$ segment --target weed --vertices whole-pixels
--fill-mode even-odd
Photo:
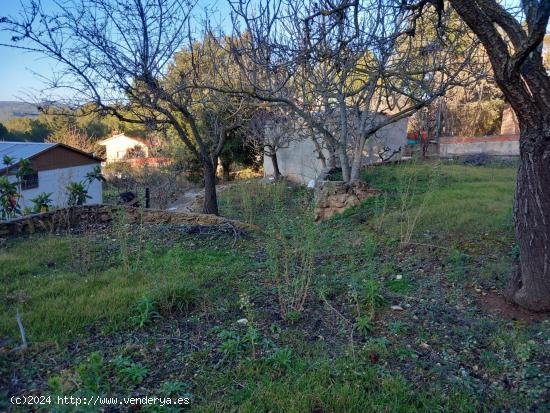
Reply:
[[[406,324],[398,320],[395,320],[389,323],[389,330],[392,334],[399,335],[406,333],[408,329]]]
[[[287,214],[282,207],[275,212],[274,222],[269,226],[266,247],[268,255],[268,265],[275,282],[281,316],[286,319],[290,312],[301,313],[309,295],[314,271],[314,260],[317,249],[318,229],[313,220],[313,215],[309,205],[303,205],[299,213],[292,217]]]
[[[190,384],[180,381],[166,381],[161,385],[160,390],[160,394],[165,397],[176,397],[174,396],[182,397],[181,395],[185,393],[189,390]]]
[[[172,314],[178,312],[188,313],[193,306],[198,302],[198,296],[199,292],[197,286],[191,281],[187,282],[181,283],[168,282],[160,285],[158,288],[153,291],[155,301],[160,313],[165,314]]]
[[[400,189],[398,193],[400,208],[401,219],[400,226],[400,241],[403,246],[410,243],[419,219],[422,215],[428,201],[434,190],[437,183],[436,179],[438,171],[439,164],[435,164],[432,169],[428,178],[428,186],[427,190],[423,195],[419,205],[417,199],[419,195],[417,191],[419,175],[421,169],[413,168],[408,170],[406,174],[402,174],[400,178]]]
[[[103,374],[104,364],[103,359],[100,353],[95,352],[91,354],[87,363],[80,364],[77,369],[77,373],[78,373],[81,384],[81,386],[92,391],[92,392],[96,394],[100,391],[103,379]]]
[[[223,330],[218,333],[218,338],[222,341],[219,347],[219,351],[229,356],[236,356],[243,352],[246,348],[246,344],[242,340],[241,336],[237,332],[230,330]]]
[[[256,359],[256,343],[258,336],[257,330],[254,325],[254,318],[253,305],[250,301],[248,294],[241,294],[239,301],[240,307],[244,312],[248,320],[247,325],[247,333],[245,337],[249,342],[251,350],[251,355],[252,359]]]
[[[365,315],[361,316],[356,317],[356,328],[359,333],[364,337],[367,337],[369,334],[373,329],[374,328],[372,324],[371,318]]]
[[[412,284],[408,279],[402,278],[400,279],[395,279],[387,281],[386,285],[388,289],[392,292],[400,294],[404,294],[409,293],[412,289],[413,285]]]
[[[147,368],[140,365],[134,362],[128,357],[119,355],[111,362],[115,368],[116,373],[120,378],[123,382],[133,384],[140,384],[144,380],[147,375],[149,371]]]
[[[449,274],[452,280],[457,281],[464,281],[466,273],[467,267],[470,257],[466,254],[458,250],[454,250],[449,256],[447,260],[448,264],[450,268]]]
[[[376,309],[382,305],[384,301],[384,298],[381,292],[380,283],[374,280],[364,280],[362,287],[362,295],[361,297],[362,303],[366,311],[366,313],[371,319],[374,318]]]
[[[398,360],[402,362],[409,360],[415,357],[416,353],[412,350],[410,348],[404,347],[399,347],[394,350],[394,353]]]
[[[118,243],[119,247],[119,252],[120,258],[122,262],[125,273],[128,274],[130,273],[131,260],[130,255],[130,236],[129,225],[125,209],[120,209],[115,212],[112,221],[112,225],[116,239]]]
[[[137,303],[135,310],[135,315],[130,318],[130,320],[135,327],[142,328],[156,319],[160,318],[160,315],[157,310],[157,303],[155,299],[148,295],[144,295]]]
[[[48,384],[54,396],[67,396],[69,395],[88,399],[89,400],[97,396],[103,396],[109,392],[110,387],[106,372],[106,368],[102,355],[97,352],[92,352],[87,361],[77,366],[74,373],[70,371],[65,371],[60,374],[52,376],[48,378]],[[56,404],[53,411],[58,412],[73,412],[75,407],[70,405]],[[77,411],[98,411],[92,406],[80,406]]]
[[[292,350],[288,347],[284,347],[282,348],[276,348],[272,353],[267,356],[265,360],[267,365],[276,369],[280,371],[285,371],[290,369],[292,360]]]

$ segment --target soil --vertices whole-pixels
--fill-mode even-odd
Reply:
[[[188,190],[171,205],[167,209],[168,211],[175,212],[202,212],[203,203],[204,195],[204,188],[192,188]],[[225,189],[231,186],[233,184],[223,184],[221,185],[216,185],[216,189],[218,194]]]
[[[498,293],[490,290],[489,292],[479,295],[476,301],[479,308],[485,312],[497,315],[503,319],[523,321],[529,323],[536,321],[540,321],[544,320],[550,316],[550,312],[532,312],[521,307],[507,300],[505,297]]]

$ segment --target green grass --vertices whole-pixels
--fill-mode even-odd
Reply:
[[[233,385],[224,399],[215,401],[206,401],[197,411],[229,411],[238,404],[240,412],[291,412],[295,413],[321,411],[338,412],[441,412],[459,411],[464,412],[480,412],[476,402],[459,390],[446,394],[436,387],[429,391],[419,391],[405,381],[389,374],[384,374],[378,367],[373,367],[364,353],[364,358],[352,358],[347,356],[334,360],[303,359],[293,360],[293,366],[290,370],[274,375],[273,370],[266,362],[245,366],[237,371],[227,370],[211,378],[215,385],[210,382],[205,384],[208,390],[215,392],[217,387],[223,383],[236,383],[240,385]]]
[[[126,272],[122,263],[114,259],[111,267],[103,268],[103,262],[109,253],[106,248],[101,251],[96,266],[84,275],[72,268],[78,263],[72,262],[70,243],[79,242],[74,238],[46,236],[20,240],[11,243],[6,249],[0,250],[0,268],[1,296],[5,298],[0,303],[0,331],[13,339],[17,338],[18,332],[15,315],[18,307],[21,314],[28,337],[32,342],[49,341],[63,342],[85,332],[85,328],[98,324],[112,331],[127,327],[141,297],[148,295],[154,298],[158,306],[169,311],[171,306],[187,307],[200,300],[201,296],[220,294],[218,279],[223,277],[227,284],[242,268],[246,261],[246,257],[236,257],[234,253],[207,249],[197,251],[187,250],[177,246],[167,250],[148,249],[142,252],[145,256],[134,271]],[[209,289],[201,291],[205,286]]]
[[[112,394],[188,395],[192,400],[192,411],[282,412],[456,412],[543,411],[550,371],[546,340],[550,335],[550,322],[527,324],[503,320],[479,310],[472,285],[486,291],[501,286],[513,269],[516,257],[511,219],[515,168],[498,166],[480,167],[415,163],[368,168],[363,179],[383,193],[319,225],[310,225],[311,191],[282,181],[271,184],[248,182],[223,190],[220,197],[221,214],[260,226],[265,231],[235,240],[232,234],[186,234],[177,226],[151,226],[129,230],[123,221],[106,233],[56,236],[46,235],[12,240],[0,250],[0,333],[14,347],[18,342],[15,310],[19,309],[31,343],[28,352],[0,352],[0,386],[9,377],[18,377],[21,391],[37,389],[43,394],[81,395]],[[290,299],[307,291],[303,309]],[[281,313],[280,292],[289,304],[287,314]],[[143,411],[175,411],[144,407]],[[57,342],[57,346],[40,346],[47,342]],[[245,325],[236,322],[244,317],[249,322]]]
[[[385,195],[376,205],[379,209],[383,199],[387,199],[386,206],[388,210],[381,214],[382,225],[393,236],[398,236],[400,223],[404,220],[401,208],[404,192],[410,193],[410,201],[405,205],[407,214],[414,216],[421,210],[414,229],[415,235],[419,238],[428,240],[434,237],[447,240],[451,245],[465,237],[478,239],[489,235],[498,236],[504,234],[509,238],[512,234],[512,205],[516,171],[515,167],[475,167],[452,164],[429,164],[414,163],[368,168],[364,174],[364,180],[374,187],[385,191]]]

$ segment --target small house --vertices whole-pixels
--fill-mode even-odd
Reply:
[[[102,159],[94,155],[60,143],[4,142],[0,142],[0,176],[7,176],[10,180],[15,178],[11,172],[17,167],[18,162],[22,159],[29,160],[31,173],[21,177],[21,196],[19,203],[22,208],[33,208],[32,199],[43,193],[51,193],[51,199],[54,206],[66,206],[68,195],[66,187],[71,183],[85,181],[87,174],[93,171],[96,167],[101,165]],[[89,184],[87,204],[97,204],[102,203],[102,182],[95,180]],[[2,161],[6,156],[14,159],[15,163],[11,166],[3,165]]]
[[[105,146],[106,150],[106,163],[116,162],[126,160],[130,158],[148,158],[150,150],[148,142],[142,138],[125,136],[125,134],[116,134],[99,142],[99,145]]]

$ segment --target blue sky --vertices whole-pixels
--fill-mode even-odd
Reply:
[[[0,45],[0,101],[27,100],[33,89],[38,90],[42,89],[44,85],[40,78],[33,71],[47,77],[52,73],[53,62],[38,55]],[[218,15],[212,18],[217,22],[227,23],[229,19],[229,10],[226,0],[199,0],[198,9],[203,9],[206,5],[208,8],[215,7],[219,10]],[[0,0],[0,16],[16,16],[21,8],[21,0]],[[0,43],[9,43],[10,35],[4,32],[0,32]],[[48,5],[54,4],[54,0],[42,0],[43,5],[47,9]]]
[[[52,72],[53,62],[38,55],[11,48],[0,46],[0,100],[25,100],[33,90],[40,90],[44,85],[39,77],[33,71],[38,73],[46,77],[50,76]],[[226,0],[199,0],[197,7],[199,11],[207,7],[210,9],[214,8],[218,10],[215,16],[211,16],[215,23],[220,23],[223,27],[229,23],[229,7]],[[0,16],[15,16],[21,8],[21,0],[0,0]],[[0,32],[0,43],[9,43],[10,35],[4,32]],[[53,4],[55,0],[41,0],[46,9]],[[509,5],[516,5],[518,0],[505,0],[504,2]]]

